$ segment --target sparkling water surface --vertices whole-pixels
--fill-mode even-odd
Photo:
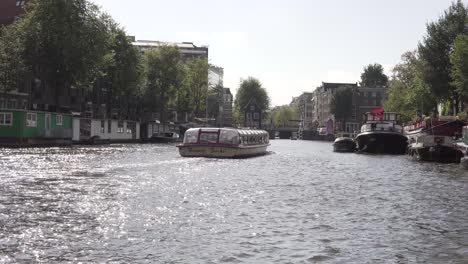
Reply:
[[[0,149],[0,263],[365,263],[468,263],[468,172],[456,164],[419,163],[402,156],[333,153],[331,142],[272,140],[268,155],[253,158],[230,160],[180,157],[174,145],[138,144],[61,148]]]

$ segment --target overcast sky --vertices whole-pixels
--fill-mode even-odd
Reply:
[[[172,1],[152,0],[92,0],[137,39],[156,40],[175,42],[189,41],[197,45],[209,45],[209,62],[224,68],[224,85],[235,92],[239,86],[240,79],[252,76],[259,79],[270,95],[273,105],[289,104],[293,96],[297,96],[306,91],[311,92],[323,82],[358,82],[364,66],[373,63],[380,63],[388,70],[400,60],[400,55],[406,51],[415,49],[425,33],[426,23],[437,19],[450,4],[450,0],[317,0],[178,0]]]

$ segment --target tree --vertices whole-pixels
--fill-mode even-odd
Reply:
[[[274,124],[278,126],[278,125],[289,126],[291,121],[293,120],[297,120],[298,119],[297,112],[295,107],[291,107],[287,105],[284,105],[279,107],[273,112],[274,114]]]
[[[93,82],[98,72],[98,67],[106,52],[107,48],[108,32],[97,6],[86,0],[43,0],[34,1],[27,5],[27,11],[18,24],[24,45],[24,54],[25,63],[30,66],[32,74],[48,86],[53,88],[55,95],[57,112],[60,108],[60,96],[72,86],[88,85]]]
[[[130,99],[135,99],[141,95],[141,92],[139,88],[142,80],[143,68],[141,55],[137,48],[133,46],[130,40],[127,36],[124,30],[119,27],[111,18],[108,19],[109,37],[109,48],[100,67],[101,69],[101,75],[100,77],[110,82],[110,92],[112,96],[111,101],[117,100],[120,110],[128,115]]]
[[[402,120],[405,122],[414,119],[416,112],[420,111],[427,114],[435,110],[436,106],[436,101],[428,86],[424,82],[421,77],[421,70],[422,64],[417,51],[411,51],[405,53],[401,56],[402,62],[396,65],[393,70],[393,77],[389,84],[387,95],[387,99],[384,103],[384,108],[389,111],[399,112],[402,116]]]
[[[238,112],[238,113],[243,112],[243,109],[252,98],[255,98],[256,102],[263,112],[262,114],[266,114],[266,110],[268,110],[270,105],[270,99],[265,88],[262,87],[262,85],[258,79],[249,76],[246,80],[241,80],[240,86],[236,93],[234,102],[235,108]],[[240,119],[236,121],[241,121]],[[239,118],[242,119],[242,117]]]
[[[386,86],[388,83],[388,77],[384,74],[384,70],[381,64],[376,63],[374,64],[369,64],[368,66],[364,67],[364,71],[361,75],[361,85],[365,87]]]
[[[347,119],[351,116],[352,110],[352,105],[353,89],[351,88],[344,88],[342,89],[338,89],[334,94],[331,101],[330,107],[331,113],[335,115],[335,119],[337,120],[341,120],[343,125],[346,123],[346,119]]]
[[[19,78],[24,72],[24,65],[21,56],[22,49],[19,32],[18,32],[16,27],[17,26],[13,25],[9,27],[4,27],[0,28],[0,92],[6,93],[17,88],[18,86]]]
[[[456,88],[456,92],[468,98],[468,36],[464,35],[459,35],[455,41],[453,52],[450,56],[450,61],[452,65],[451,76],[453,80],[451,84]]]
[[[187,64],[187,76],[191,94],[192,99],[192,103],[195,113],[195,115],[199,117],[203,115],[206,110],[207,99],[208,89],[208,74],[209,66],[207,58],[197,58],[190,60]]]
[[[438,21],[427,24],[427,33],[423,40],[418,47],[419,53],[423,63],[422,72],[422,79],[430,89],[433,94],[437,97],[439,102],[449,99],[453,104],[453,110],[455,113],[459,111],[458,106],[459,106],[460,96],[455,86],[451,77],[452,68],[449,56],[453,49],[455,40],[457,36],[468,32],[467,21],[467,10],[462,1],[458,0],[449,7]]]
[[[159,110],[161,121],[163,124],[163,129],[164,131],[165,117],[164,113],[167,109],[168,103],[176,100],[177,89],[182,86],[184,75],[183,66],[181,61],[179,49],[174,46],[163,45],[146,53],[145,60],[146,93],[145,97],[148,110]]]

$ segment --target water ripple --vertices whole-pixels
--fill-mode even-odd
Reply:
[[[416,163],[402,156],[379,156],[333,153],[329,142],[274,140],[269,155],[247,159],[230,160],[180,157],[174,145],[118,145],[62,148],[0,149],[0,263],[34,262],[45,263],[81,262],[132,263],[410,263],[417,262],[440,263],[465,263],[468,259],[468,203],[468,173],[456,165]]]

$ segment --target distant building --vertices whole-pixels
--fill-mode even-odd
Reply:
[[[25,13],[25,9],[24,8],[26,4],[33,0],[0,0],[0,26],[3,25],[7,25],[12,24],[15,20],[16,17],[20,15]]]
[[[246,127],[257,128],[261,128],[262,120],[262,113],[263,109],[260,108],[255,99],[256,98],[251,98],[247,104],[243,107],[244,117],[244,126]]]
[[[170,45],[178,47],[181,54],[183,60],[186,61],[195,58],[208,58],[208,46],[197,46],[192,43],[194,42],[184,42],[180,43],[170,42],[155,41],[147,40],[137,40],[132,42],[133,45],[139,48],[142,54],[151,49],[156,49],[163,45]]]
[[[313,115],[314,123],[319,127],[326,127],[329,119],[335,120],[334,116],[331,112],[331,102],[334,94],[338,89],[343,88],[357,88],[357,83],[330,83],[322,82],[322,85],[319,87],[317,87],[313,94]]]
[[[233,96],[230,90],[230,88],[223,88],[223,102],[221,111],[221,120],[220,120],[223,127],[231,127],[233,126],[232,122],[233,110],[232,112],[233,106]]]
[[[295,103],[299,112],[300,119],[299,128],[299,137],[300,137],[303,131],[306,130],[312,130],[313,124],[313,115],[314,111],[313,106],[313,93],[309,92],[304,92],[298,97],[296,97]]]
[[[219,85],[219,86],[223,87],[224,69],[221,67],[210,65],[209,70],[208,76],[209,82],[209,87],[212,88],[213,88]]]

